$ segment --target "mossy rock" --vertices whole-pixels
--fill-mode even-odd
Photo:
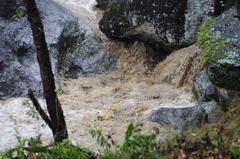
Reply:
[[[212,83],[217,86],[224,89],[231,90],[240,91],[240,82],[239,84],[240,78],[240,33],[237,31],[240,27],[240,23],[239,19],[232,16],[237,14],[235,8],[231,8],[220,16],[215,19],[211,19],[204,22],[200,29],[200,31],[198,34],[197,41],[198,45],[202,48],[202,58],[207,69],[209,77]]]

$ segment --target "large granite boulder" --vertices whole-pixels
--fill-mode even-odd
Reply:
[[[216,19],[211,26],[209,34],[206,36],[210,36],[205,40],[212,40],[212,42],[219,42],[219,46],[215,44],[217,52],[211,52],[212,56],[209,57],[209,63],[207,67],[208,69],[208,74],[211,80],[216,86],[227,89],[232,90],[240,91],[240,32],[238,31],[240,27],[240,20],[236,17],[237,13],[236,8],[231,8],[218,17]]]
[[[207,71],[208,76],[210,80],[216,87],[227,90],[232,91],[240,92],[240,33],[237,31],[240,27],[240,20],[236,17],[237,13],[236,8],[231,8],[225,12],[215,19],[211,19],[206,21],[202,26],[198,35],[198,43],[202,49],[202,55]]]
[[[213,14],[214,0],[184,0],[180,2],[176,0],[98,0],[99,6],[105,10],[104,16],[100,22],[100,28],[109,38],[116,39],[140,39],[156,48],[169,52],[175,49],[183,47],[192,43],[195,41],[195,36],[202,21],[208,16]]]
[[[207,20],[202,25],[198,34],[198,43],[202,50],[202,58],[205,65],[204,71],[200,72],[198,76],[196,76],[194,84],[196,92],[200,103],[207,102],[211,100],[215,100],[222,105],[224,109],[228,102],[233,99],[240,96],[240,34],[237,30],[240,26],[240,19],[236,16],[237,12],[235,7],[234,7],[222,13],[219,17]]]
[[[58,79],[59,75],[70,77],[75,77],[80,74],[101,73],[115,67],[115,59],[96,41],[94,33],[84,22],[76,18],[69,12],[50,0],[37,0],[37,5],[40,11],[44,25],[46,38],[50,52],[52,64],[56,79]],[[25,95],[28,88],[32,88],[39,95],[41,91],[41,82],[38,64],[36,59],[35,46],[34,46],[30,27],[24,11],[24,6],[20,4],[21,11],[23,12],[22,16],[15,16],[15,18],[6,18],[6,14],[0,14],[0,35],[1,39],[0,44],[0,98],[19,96]],[[5,9],[9,8],[0,8],[0,13],[3,13]]]

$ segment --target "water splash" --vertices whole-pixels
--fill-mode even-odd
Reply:
[[[95,0],[53,0],[56,2],[61,5],[65,8],[72,12],[73,14],[79,17],[85,21],[86,23],[91,24],[92,27],[96,25],[97,23],[97,13],[95,9],[96,4],[97,4]]]

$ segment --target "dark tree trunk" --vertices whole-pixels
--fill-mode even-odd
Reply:
[[[240,0],[236,0],[236,5],[238,17],[240,18]]]
[[[29,92],[29,96],[41,116],[45,121],[45,122],[49,121],[48,125],[51,129],[53,133],[55,143],[60,142],[63,140],[68,138],[68,134],[64,116],[61,106],[56,94],[55,89],[54,75],[53,75],[49,53],[44,33],[44,29],[40,16],[39,12],[37,8],[35,0],[24,0],[26,7],[27,11],[28,19],[30,23],[32,31],[34,43],[36,47],[37,57],[38,63],[39,63],[42,82],[43,87],[43,91],[44,97],[46,100],[47,107],[50,119],[46,121],[46,115],[42,115],[41,107],[37,106],[38,103],[34,100],[34,97],[31,91]]]

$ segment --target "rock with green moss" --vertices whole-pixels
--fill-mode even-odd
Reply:
[[[230,90],[240,91],[240,32],[238,31],[240,27],[240,20],[233,15],[237,15],[236,8],[231,8],[220,16],[215,19],[209,20],[203,24],[198,35],[198,43],[202,49],[202,58],[207,68],[208,74],[210,79],[213,84],[221,88],[224,88]]]

